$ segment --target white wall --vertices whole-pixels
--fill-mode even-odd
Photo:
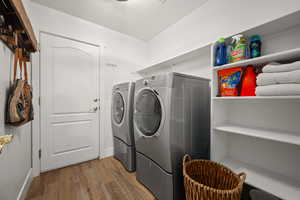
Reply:
[[[201,55],[202,56],[192,58],[188,60],[184,61],[168,67],[165,67],[146,72],[148,73],[142,74],[142,76],[150,76],[154,75],[163,74],[171,72],[175,72],[187,74],[201,77],[211,79],[212,72],[211,67],[210,52],[206,52]]]
[[[14,136],[13,142],[5,147],[2,154],[0,154],[0,200],[16,200],[21,190],[27,175],[31,170],[31,123],[22,126],[17,128],[5,125],[6,104],[11,81],[11,76],[13,60],[13,55],[11,51],[0,41],[0,105],[0,135],[9,134],[13,134]]]
[[[149,60],[150,64],[155,64],[196,48],[204,46],[215,41],[220,37],[227,37],[268,22],[294,12],[300,10],[300,5],[299,0],[287,0],[285,1],[279,0],[209,0],[202,6],[183,18],[175,24],[163,31],[150,41],[149,42],[149,48],[150,56]]]
[[[0,154],[0,200],[14,200],[18,198],[22,199],[28,188],[28,183],[30,182],[31,178],[32,158],[31,160],[32,134],[31,129],[32,123],[27,124],[19,127],[13,127],[5,125],[6,104],[8,95],[8,90],[10,87],[12,75],[13,53],[0,41],[0,107],[0,135],[9,134],[13,134],[14,138],[12,143],[6,146],[2,154]],[[28,0],[23,0],[24,5],[26,10],[28,10]]]
[[[112,134],[110,122],[111,89],[114,84],[125,81],[136,79],[138,77],[133,72],[143,67],[146,62],[147,54],[147,44],[144,42],[100,26],[63,13],[31,2],[30,10],[31,18],[36,33],[38,36],[40,31],[48,32],[83,41],[99,45],[101,46],[101,55],[100,59],[101,65],[100,90],[101,106],[101,118],[100,122],[102,138],[100,145],[101,145],[101,157],[105,156],[112,155],[113,146],[112,141]],[[38,72],[38,56],[37,54],[33,60],[35,64],[33,74],[37,74],[33,81],[37,84]],[[36,161],[38,154],[34,154]],[[37,126],[35,130],[39,131]],[[34,87],[38,88],[38,84]],[[39,150],[35,146],[34,149]],[[42,46],[44,44],[40,41]],[[34,140],[38,141],[35,137]]]

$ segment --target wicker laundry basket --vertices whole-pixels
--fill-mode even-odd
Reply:
[[[246,177],[245,173],[236,174],[226,167],[218,163],[206,160],[192,160],[189,155],[185,155],[183,159],[183,167],[184,183],[186,195],[186,200],[240,200],[243,187]]]

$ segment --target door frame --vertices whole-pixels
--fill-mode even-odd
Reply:
[[[31,59],[32,61],[32,69],[34,76],[33,76],[35,84],[34,85],[38,86],[38,90],[35,91],[39,94],[35,94],[34,101],[36,106],[35,107],[36,110],[35,115],[35,119],[32,126],[32,161],[33,177],[40,175],[41,171],[41,160],[39,156],[39,152],[42,147],[41,137],[42,135],[42,121],[41,104],[43,100],[41,96],[41,67],[41,52],[39,47],[38,52],[33,55]],[[101,159],[101,154],[104,149],[102,149],[104,140],[103,135],[102,127],[100,126],[103,109],[101,109],[103,103],[101,100],[101,85],[102,61],[104,45],[96,44],[66,36],[47,31],[40,30],[38,34],[39,34],[39,44],[42,44],[41,37],[42,34],[46,34],[66,39],[86,44],[94,46],[99,49],[98,62],[98,83],[100,103],[99,102],[100,108],[98,113],[99,121],[98,125],[99,135],[99,153],[98,158]]]

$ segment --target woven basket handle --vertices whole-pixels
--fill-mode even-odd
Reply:
[[[242,183],[244,183],[246,179],[246,174],[243,172],[242,172],[238,174],[239,178],[240,178]]]
[[[191,161],[192,159],[190,155],[186,154],[183,158],[183,164],[185,164],[187,162]]]

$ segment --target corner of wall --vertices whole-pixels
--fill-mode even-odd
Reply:
[[[114,151],[113,147],[110,147],[105,149],[100,153],[100,159],[102,159],[113,156],[115,154],[113,153]]]
[[[32,172],[32,167],[28,172],[25,179],[20,191],[19,192],[17,198],[17,200],[25,200],[26,196],[30,186],[33,179]]]

